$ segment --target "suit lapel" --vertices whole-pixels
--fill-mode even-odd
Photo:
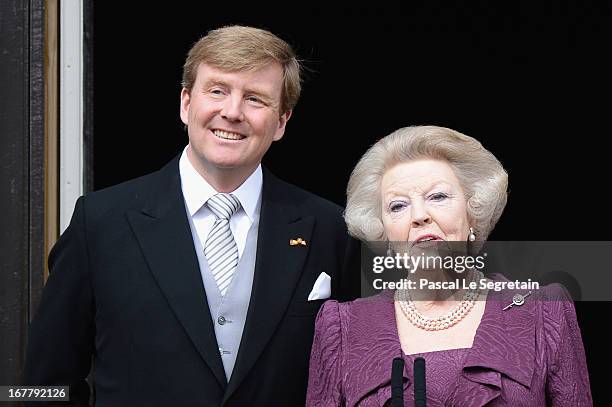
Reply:
[[[283,183],[264,169],[261,213],[259,225],[256,261],[252,291],[246,322],[237,359],[225,396],[224,401],[229,398],[242,382],[262,353],[284,315],[303,270],[303,266],[309,250],[309,244],[315,220],[312,216],[303,217],[287,196]],[[298,237],[306,240],[307,246],[300,245],[290,246],[289,241]]]
[[[226,387],[226,379],[217,344],[212,321],[202,280],[182,194],[177,158],[160,171],[159,175],[148,192],[150,196],[144,201],[149,203],[141,210],[134,210],[127,213],[127,217],[152,273],[171,307],[201,356],[213,372],[222,388]]]

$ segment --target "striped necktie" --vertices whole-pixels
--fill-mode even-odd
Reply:
[[[211,197],[206,204],[216,217],[215,222],[206,240],[204,252],[211,272],[218,286],[222,296],[226,293],[238,264],[238,248],[230,228],[230,218],[240,207],[240,202],[235,196],[225,193],[220,193]]]

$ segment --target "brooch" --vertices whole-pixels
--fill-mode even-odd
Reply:
[[[525,298],[532,294],[532,291],[529,291],[527,294],[523,295],[519,294],[515,294],[512,299],[512,303],[507,306],[503,309],[504,311],[516,305],[516,306],[520,306],[524,304],[525,300]]]

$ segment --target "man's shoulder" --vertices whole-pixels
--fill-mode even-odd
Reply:
[[[168,189],[171,184],[173,176],[177,179],[173,181],[180,183],[180,179],[178,175],[178,165],[175,172],[172,167],[176,160],[173,160],[162,168],[158,170],[136,178],[122,182],[118,184],[88,193],[84,197],[84,202],[90,214],[95,215],[103,215],[109,212],[120,211],[122,212],[131,208],[140,208],[156,196],[162,194],[164,189]]]

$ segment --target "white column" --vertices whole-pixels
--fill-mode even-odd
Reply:
[[[83,125],[83,0],[61,0],[60,5],[60,146],[60,184],[59,221],[60,233],[64,231],[68,225],[73,212],[76,200],[84,193],[84,164]]]

